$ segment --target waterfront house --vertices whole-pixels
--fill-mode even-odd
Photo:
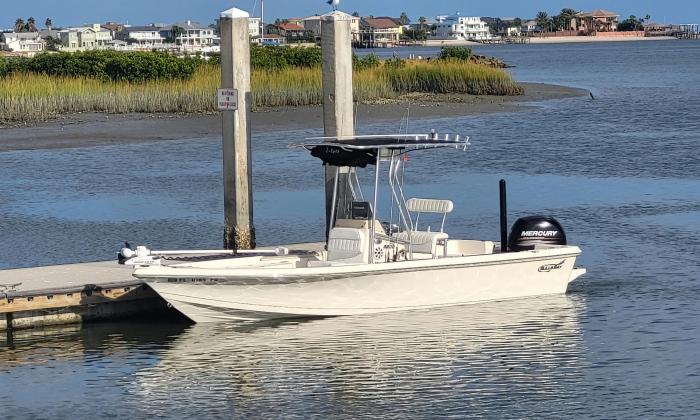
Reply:
[[[505,30],[504,35],[508,37],[517,37],[522,35],[521,28],[522,27],[514,26],[510,26],[505,28]]]
[[[304,19],[302,18],[288,18],[283,21],[283,23],[288,23],[304,27]]]
[[[320,39],[321,35],[321,15],[313,15],[315,16],[310,16],[303,19],[303,25],[305,30],[309,31],[313,34],[316,39]],[[336,12],[343,15],[343,17],[350,20],[352,38],[352,42],[356,42],[359,41],[360,25],[360,18],[341,12]]]
[[[571,27],[583,35],[591,35],[600,32],[615,32],[617,29],[619,14],[603,9],[597,9],[591,12],[579,12],[572,20]]]
[[[78,51],[92,49],[99,49],[106,48],[108,44],[113,38],[109,29],[102,28],[100,24],[94,24],[90,26],[67,28],[59,31],[59,37],[61,44],[61,49],[68,51]]]
[[[321,15],[313,15],[315,16],[310,16],[303,19],[302,25],[307,33],[312,34],[315,40],[320,40],[321,34]],[[354,36],[353,37],[353,41],[355,41]]]
[[[113,39],[116,39],[116,34],[124,29],[125,25],[115,22],[106,22],[105,24],[101,25],[103,29],[109,30]]]
[[[294,42],[305,39],[306,35],[305,34],[306,31],[304,27],[295,23],[282,23],[277,26],[277,30],[280,36],[284,37],[288,42]]]
[[[399,43],[402,31],[402,26],[391,19],[387,18],[362,18],[360,21],[359,41],[360,45],[367,47],[390,47]]]
[[[248,17],[248,28],[249,36],[254,42],[258,42],[262,34],[261,31],[261,17]]]
[[[473,17],[461,16],[458,12],[454,15],[449,15],[437,16],[436,19],[438,22],[436,26],[436,38],[441,39],[481,40],[492,39],[487,23],[483,21],[480,17]]]
[[[160,47],[164,44],[166,39],[169,35],[170,29],[166,29],[161,25],[149,24],[151,25],[139,26],[125,26],[122,30],[118,32],[116,38],[123,41],[143,47],[150,47],[148,48]]]
[[[214,29],[210,27],[204,26],[197,22],[187,20],[163,27],[162,30],[166,32],[165,38],[174,40],[176,44],[184,47],[184,49],[197,50],[214,45],[217,37],[214,33]],[[180,28],[177,34],[172,31],[175,27]]]
[[[0,34],[0,41],[3,45],[3,48],[10,51],[22,53],[28,55],[32,55],[45,50],[46,43],[40,36],[39,32],[22,32],[20,33],[12,32]]]
[[[521,34],[526,35],[532,35],[536,33],[541,33],[542,29],[535,20],[529,20],[524,22],[523,22],[520,28],[520,30]]]

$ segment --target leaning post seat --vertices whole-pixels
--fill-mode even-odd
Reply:
[[[411,250],[413,252],[430,254],[435,258],[437,255],[437,248],[439,244],[445,247],[445,243],[448,238],[448,234],[443,232],[446,215],[452,211],[454,207],[453,202],[449,200],[412,198],[406,201],[406,210],[416,214],[414,225],[414,229],[410,232],[405,231],[395,234],[396,238],[403,241],[410,242]],[[421,213],[425,213],[442,214],[442,219],[440,232],[418,230],[418,224]],[[447,249],[443,247],[443,252]]]
[[[368,245],[370,240],[368,229],[345,227],[335,227],[330,230],[327,248],[327,261],[331,261],[347,263],[369,263],[369,258]]]

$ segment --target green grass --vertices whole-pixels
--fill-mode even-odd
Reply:
[[[83,112],[128,113],[206,113],[216,111],[215,94],[220,79],[218,66],[204,65],[198,68],[190,79],[156,80],[139,83],[124,81],[107,81],[84,77],[49,76],[43,74],[13,73],[0,78],[0,122],[37,122],[65,114]],[[408,62],[402,66],[384,65],[366,69],[359,69],[354,72],[354,92],[356,101],[363,102],[395,98],[413,92],[489,95],[520,95],[523,89],[503,70],[466,62],[436,60],[431,62]],[[322,103],[321,68],[290,68],[276,70],[253,70],[252,85],[255,107],[265,107],[317,105]]]

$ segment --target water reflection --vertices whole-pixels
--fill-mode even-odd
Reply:
[[[586,306],[581,296],[549,296],[540,298],[362,317],[344,317],[295,322],[256,324],[195,325],[185,331],[157,355],[157,363],[136,373],[129,390],[131,400],[147,413],[156,415],[173,404],[183,416],[228,414],[242,416],[264,412],[271,416],[302,415],[306,413],[368,415],[391,409],[391,416],[464,415],[465,409],[474,414],[493,414],[496,409],[517,417],[518,412],[558,413],[578,391],[577,385],[586,364],[578,321]]]

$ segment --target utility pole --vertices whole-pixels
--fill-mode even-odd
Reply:
[[[261,15],[260,13],[261,20],[261,24],[262,28],[261,33],[261,41],[262,43],[262,38],[264,38],[265,32],[264,13],[264,0],[261,0]]]
[[[251,249],[255,247],[255,230],[253,226],[253,206],[251,172],[250,135],[251,131],[249,121],[252,100],[250,75],[249,14],[239,9],[234,8],[221,12],[221,88],[218,93],[218,105],[222,113],[223,135],[224,210],[224,249]]]
[[[321,39],[323,68],[323,100],[324,136],[333,137],[350,136],[354,135],[352,67],[351,28],[351,16],[339,11],[335,11],[321,16]],[[338,204],[338,219],[349,218],[350,205],[353,198],[348,184],[349,178],[355,168],[339,168],[338,177],[337,200]],[[331,216],[334,187],[336,180],[336,167],[325,166],[326,217],[326,235],[329,231]]]

